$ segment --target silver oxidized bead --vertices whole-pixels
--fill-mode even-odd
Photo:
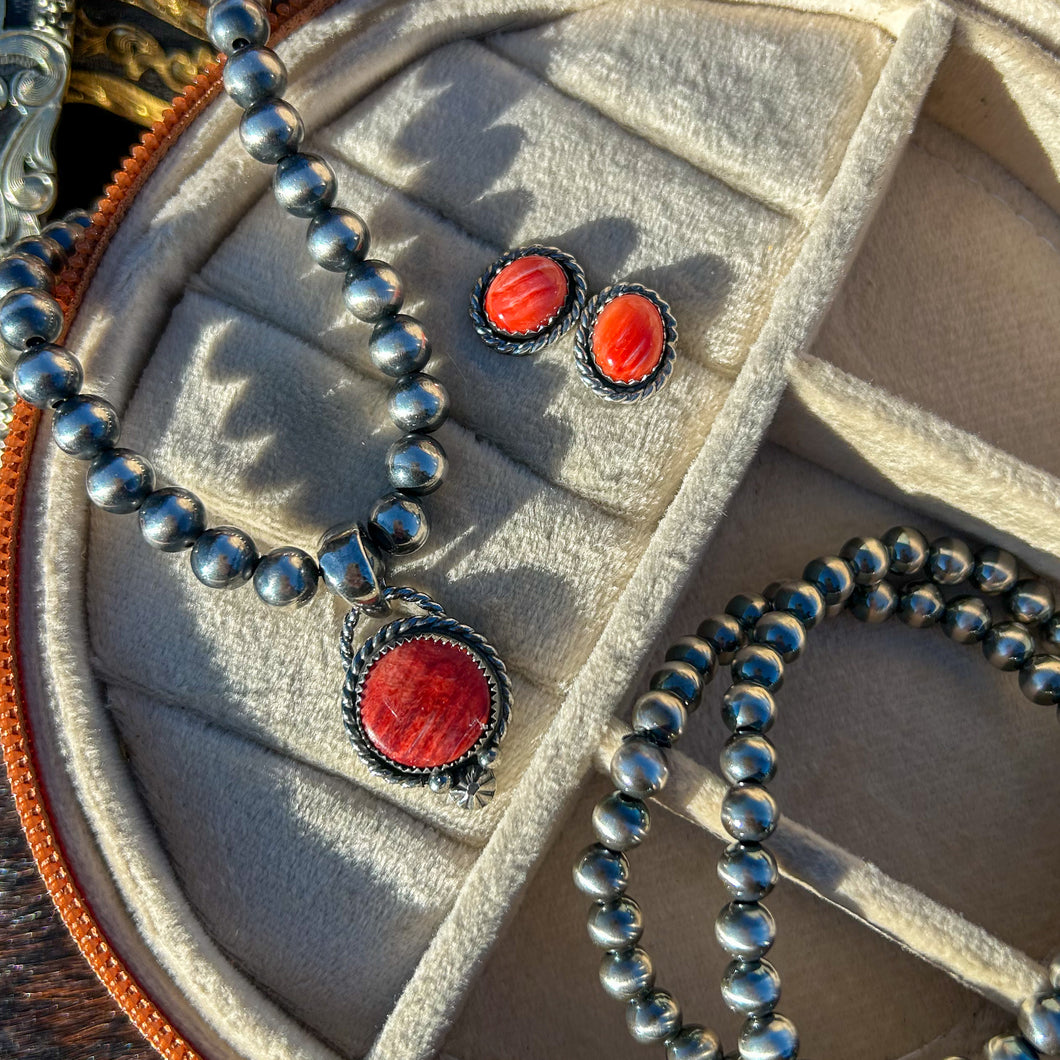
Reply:
[[[236,588],[251,580],[258,560],[258,553],[253,541],[247,533],[235,527],[222,526],[207,530],[199,536],[192,549],[190,557],[191,568],[197,579],[208,587],[220,589]]]
[[[318,584],[318,570],[312,558],[302,550],[292,546],[281,546],[260,557],[253,574],[253,582],[255,590],[262,601],[271,606],[290,609],[299,608],[310,602],[316,592]]]
[[[310,221],[307,234],[307,245],[310,255],[316,263],[328,271],[345,272],[364,257],[369,247],[370,237],[366,223],[356,213],[340,208],[332,207],[321,212]]]
[[[1001,670],[1010,671],[1018,670],[1033,656],[1035,644],[1033,636],[1024,625],[1013,622],[995,624],[985,636],[982,643],[984,655],[993,666]]]
[[[413,432],[402,437],[391,446],[386,457],[387,473],[392,486],[397,490],[415,495],[429,494],[440,486],[446,474],[448,465],[446,454],[441,444],[432,436]]]
[[[730,1010],[748,1016],[764,1016],[774,1010],[781,996],[781,981],[776,969],[766,960],[743,961],[738,959],[730,963],[723,974],[721,989],[724,1002]]]
[[[1019,581],[1008,594],[1006,598],[1007,607],[1015,620],[1028,625],[1034,625],[1048,622],[1054,611],[1054,599],[1051,589],[1042,580],[1030,578]]]
[[[83,373],[78,359],[61,347],[50,344],[38,344],[21,356],[15,366],[12,379],[13,387],[20,398],[37,408],[45,408],[78,394],[83,382]]]
[[[374,543],[380,548],[393,555],[406,555],[415,552],[425,544],[429,534],[429,525],[425,510],[415,498],[394,492],[384,495],[375,502],[369,512],[368,531]]]
[[[1019,685],[1024,695],[1034,703],[1049,705],[1060,704],[1060,657],[1048,654],[1037,654],[1019,671]]]
[[[975,557],[975,564],[971,575],[971,579],[976,588],[985,594],[992,595],[1008,591],[1015,585],[1018,578],[1018,562],[1012,553],[994,546],[986,546],[978,551]]]
[[[601,961],[599,973],[600,981],[606,993],[617,1000],[628,1001],[651,989],[654,983],[655,974],[652,962],[647,952],[638,946],[625,950],[606,953]]]
[[[761,617],[769,611],[771,607],[770,603],[762,594],[739,594],[729,600],[725,607],[725,613],[737,619],[744,631],[749,632]]]
[[[624,895],[617,898],[602,902],[597,902],[591,907],[588,918],[588,932],[593,943],[607,950],[620,950],[628,948],[638,943],[643,933],[643,919],[640,908],[635,901]]]
[[[708,683],[713,677],[717,668],[717,657],[711,645],[699,636],[685,636],[674,642],[666,652],[666,661],[684,662],[693,667],[700,676],[702,683]]]
[[[806,644],[806,628],[796,616],[784,610],[777,610],[763,616],[754,627],[752,636],[755,643],[766,645],[779,653],[784,662],[791,662],[798,658]],[[820,611],[823,613],[823,602]]]
[[[447,392],[438,380],[424,373],[415,373],[396,380],[390,392],[388,400],[388,410],[392,421],[401,431],[430,433],[438,429],[449,416],[449,400]]]
[[[653,990],[645,995],[631,1000],[626,1010],[627,1025],[631,1035],[637,1041],[644,1044],[662,1042],[681,1028],[681,1009],[671,994],[661,990]]]
[[[46,235],[25,236],[11,246],[11,253],[25,254],[40,260],[53,275],[57,275],[64,266],[66,261],[66,255],[61,246],[53,239]]]
[[[392,266],[382,260],[371,259],[355,263],[346,274],[343,291],[346,306],[354,316],[367,323],[375,323],[390,315],[397,313],[403,304],[404,294],[402,281]]]
[[[985,1045],[983,1051],[983,1060],[1039,1060],[1038,1054],[1022,1037],[1014,1035],[992,1037]]]
[[[756,843],[748,844],[737,842],[726,847],[718,862],[718,876],[735,900],[739,902],[758,902],[772,891],[778,879],[778,868],[775,858],[768,849]]]
[[[382,602],[385,566],[381,556],[370,539],[367,529],[355,524],[333,528],[325,533],[321,540],[317,558],[318,567],[328,589],[353,605],[372,611],[385,607]]]
[[[649,833],[650,817],[647,806],[639,799],[634,799],[617,790],[606,796],[594,807],[592,818],[594,832],[600,844],[614,851],[625,851],[639,845]]]
[[[282,97],[287,85],[287,73],[285,65],[271,49],[263,47],[244,48],[228,58],[223,69],[223,81],[225,90],[234,103],[243,108],[248,109],[265,100]]]
[[[619,790],[632,798],[643,799],[655,795],[664,788],[669,778],[669,768],[664,750],[648,739],[635,736],[623,741],[615,751],[610,764],[611,779]]]
[[[80,459],[93,459],[106,449],[113,447],[120,437],[120,422],[117,412],[105,399],[92,395],[80,395],[66,399],[57,405],[54,412],[52,434],[56,445],[65,452]]]
[[[886,577],[890,566],[890,550],[883,542],[875,538],[856,537],[847,541],[840,550],[840,556],[849,562],[855,583],[861,586],[870,586],[878,584]]]
[[[776,774],[776,755],[775,748],[767,737],[756,733],[737,733],[730,737],[724,746],[720,756],[720,765],[722,773],[731,784],[737,784],[743,781],[750,781],[758,783],[768,783]]]
[[[656,691],[672,693],[678,697],[689,712],[695,711],[700,705],[703,689],[703,679],[696,667],[688,663],[675,660],[665,662],[650,678],[650,688]]]
[[[257,104],[243,114],[239,127],[240,137],[247,152],[255,159],[264,163],[274,164],[298,150],[304,135],[304,128],[300,115],[289,103],[281,99],[270,99]]]
[[[768,837],[776,828],[780,815],[776,801],[763,785],[751,781],[744,781],[734,785],[726,792],[721,805],[721,819],[724,827],[734,839],[746,842],[760,842]]]
[[[814,559],[808,563],[803,572],[803,578],[817,589],[825,602],[827,615],[835,615],[842,609],[854,586],[853,576],[849,563],[839,556],[827,556]]]
[[[746,731],[767,732],[775,722],[776,714],[776,704],[770,692],[760,685],[748,683],[736,683],[724,694],[722,702],[722,717],[726,724],[733,732]]]
[[[625,856],[620,852],[612,851],[599,844],[594,844],[582,851],[575,863],[573,871],[574,884],[582,893],[596,900],[606,901],[619,897],[624,891],[628,883],[629,875],[629,865]]]
[[[962,595],[952,599],[947,603],[941,624],[947,635],[956,642],[964,644],[979,643],[985,638],[992,625],[992,618],[989,606],[978,596]]]
[[[666,1040],[666,1060],[724,1060],[721,1042],[713,1031],[698,1025],[684,1025],[679,1033]]]
[[[795,1060],[799,1050],[799,1037],[793,1023],[782,1015],[772,1013],[760,1018],[751,1018],[747,1020],[741,1030],[738,1040],[741,1060]]]
[[[969,578],[975,566],[973,554],[965,542],[952,536],[943,536],[930,543],[926,572],[933,581],[940,585],[955,585]]]
[[[12,253],[0,259],[0,298],[14,290],[29,288],[50,292],[55,280],[54,276],[44,263],[37,257],[22,253]]]
[[[1039,1051],[1048,1055],[1060,1055],[1060,995],[1053,994],[1031,996],[1025,1000],[1021,1006],[1017,1018],[1017,1024],[1024,1038]]]
[[[792,580],[779,583],[772,591],[773,611],[789,613],[794,616],[806,630],[813,629],[825,615],[826,611],[824,598],[816,586],[806,580]]]
[[[942,617],[945,612],[945,601],[938,587],[929,581],[903,588],[899,596],[897,608],[898,617],[905,623],[914,628],[927,628],[935,625]]]
[[[1060,650],[1060,616],[1054,615],[1049,621],[1044,623],[1039,627],[1038,634],[1045,646]]]
[[[207,10],[205,26],[208,38],[218,51],[227,55],[249,46],[262,46],[268,40],[270,29],[266,10],[254,0],[214,0]]]
[[[273,189],[276,200],[283,209],[297,217],[308,218],[331,206],[336,194],[337,184],[334,172],[328,163],[318,155],[309,153],[295,153],[282,158],[277,164],[273,176]]]
[[[73,209],[63,216],[65,221],[78,225],[84,229],[91,227],[92,221],[91,215],[88,210],[80,209]]]
[[[634,730],[647,735],[657,742],[668,745],[680,738],[684,731],[687,719],[687,714],[681,698],[674,693],[662,690],[653,690],[640,696],[635,702],[632,711],[631,723]]]
[[[205,528],[206,513],[202,501],[188,490],[178,487],[166,487],[153,492],[144,500],[139,509],[139,523],[142,535],[149,545],[163,552],[177,552],[191,547]]]
[[[848,604],[849,609],[856,618],[869,624],[878,624],[888,619],[898,608],[898,594],[889,582],[884,581],[873,586],[856,586]]]
[[[730,664],[734,655],[745,643],[744,631],[737,619],[730,615],[715,615],[703,621],[697,629],[697,635],[708,642],[714,651],[719,664],[724,666]]]
[[[87,493],[91,502],[105,511],[116,514],[126,514],[137,511],[154,489],[154,473],[151,463],[144,457],[130,449],[106,449],[93,460],[87,473],[86,482]]]
[[[84,227],[68,221],[59,220],[50,223],[42,229],[42,235],[54,240],[61,248],[64,254],[68,256],[72,253],[79,239],[84,233]]]
[[[60,336],[63,324],[63,314],[58,302],[47,292],[34,288],[19,288],[10,292],[0,300],[0,335],[8,345],[18,350],[26,350],[32,345],[42,342],[52,343]]]
[[[775,938],[775,920],[766,907],[756,902],[732,902],[722,908],[715,922],[715,934],[720,947],[734,957],[749,960],[759,959],[770,949]]]
[[[780,655],[774,649],[758,644],[752,644],[740,649],[733,658],[731,665],[731,673],[734,682],[748,682],[761,685],[771,693],[777,691],[783,683],[784,665]]]
[[[913,575],[920,572],[927,560],[929,547],[927,540],[922,533],[912,527],[898,526],[890,529],[882,535],[881,540],[888,549],[890,557],[890,571],[899,575]]]
[[[402,314],[397,314],[376,323],[369,341],[369,354],[373,364],[384,374],[396,378],[423,370],[431,356],[431,345],[424,328],[416,318]]]

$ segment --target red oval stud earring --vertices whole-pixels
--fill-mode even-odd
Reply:
[[[579,317],[585,305],[586,285],[583,271],[573,257],[553,247],[532,245],[508,252],[492,264],[478,280],[471,295],[470,314],[476,330],[486,344],[510,356],[532,354],[561,337]]]

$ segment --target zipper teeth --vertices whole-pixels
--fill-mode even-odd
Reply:
[[[40,784],[16,661],[17,608],[19,593],[16,546],[29,455],[40,424],[41,412],[19,399],[14,405],[0,463],[0,746],[8,780],[30,850],[58,913],[90,967],[151,1046],[167,1060],[203,1060],[141,988],[110,945],[82,895],[63,854],[48,812],[46,796]],[[64,310],[64,338],[101,258],[137,190],[156,167],[182,131],[220,91],[222,63],[212,61],[164,112],[161,120],[143,132],[107,185],[88,229],[82,235],[56,283],[55,296]],[[276,4],[269,16],[272,32],[269,44],[273,45],[335,0],[295,0]]]

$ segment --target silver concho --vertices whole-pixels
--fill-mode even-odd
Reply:
[[[342,693],[342,717],[353,747],[372,775],[403,786],[427,786],[436,793],[446,793],[459,805],[468,809],[485,806],[495,793],[494,767],[499,744],[507,729],[511,710],[511,685],[504,664],[491,645],[474,629],[452,618],[431,597],[407,588],[385,588],[384,599],[390,607],[404,610],[407,616],[386,623],[354,650],[355,631],[365,613],[355,608],[346,615],[340,649],[346,672]],[[373,665],[400,645],[417,641],[432,641],[453,647],[472,659],[489,688],[488,718],[474,743],[455,758],[438,765],[417,767],[394,760],[372,740],[361,715],[366,682]]]

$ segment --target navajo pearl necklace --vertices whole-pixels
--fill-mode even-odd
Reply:
[[[52,294],[55,275],[89,218],[82,214],[42,238],[24,241],[0,267],[0,336],[21,352],[12,377],[17,395],[38,408],[53,410],[53,441],[68,454],[90,462],[85,484],[95,506],[117,515],[137,512],[142,535],[151,546],[163,552],[189,551],[193,574],[209,588],[230,589],[252,581],[259,597],[271,607],[298,608],[312,600],[320,582],[352,606],[343,625],[340,653],[347,672],[342,691],[342,715],[350,740],[372,774],[406,786],[425,785],[468,808],[484,805],[494,794],[493,765],[511,713],[511,686],[502,660],[480,633],[451,617],[426,594],[385,584],[387,559],[416,552],[427,540],[428,521],[420,498],[440,487],[447,469],[446,453],[432,434],[448,419],[449,399],[440,382],[425,372],[432,348],[420,321],[401,312],[405,296],[399,275],[386,261],[366,259],[370,236],[363,219],[335,206],[336,176],[323,157],[299,150],[305,130],[298,112],[281,97],[288,81],[284,62],[265,45],[269,35],[268,12],[255,0],[216,0],[205,22],[210,40],[227,58],[222,80],[230,98],[244,110],[239,131],[246,150],[255,160],[275,165],[272,189],[281,208],[309,221],[307,243],[310,255],[326,270],[344,273],[344,300],[355,317],[373,326],[368,351],[377,370],[394,380],[388,400],[388,414],[404,435],[390,447],[386,461],[391,490],[373,504],[366,523],[340,526],[324,533],[315,559],[299,547],[281,546],[261,555],[247,532],[231,526],[207,527],[204,506],[192,492],[174,485],[156,489],[154,469],[143,455],[117,445],[122,430],[116,409],[102,397],[81,393],[83,377],[79,360],[56,343],[63,329],[63,312]],[[370,637],[360,636],[368,619],[383,623]]]

